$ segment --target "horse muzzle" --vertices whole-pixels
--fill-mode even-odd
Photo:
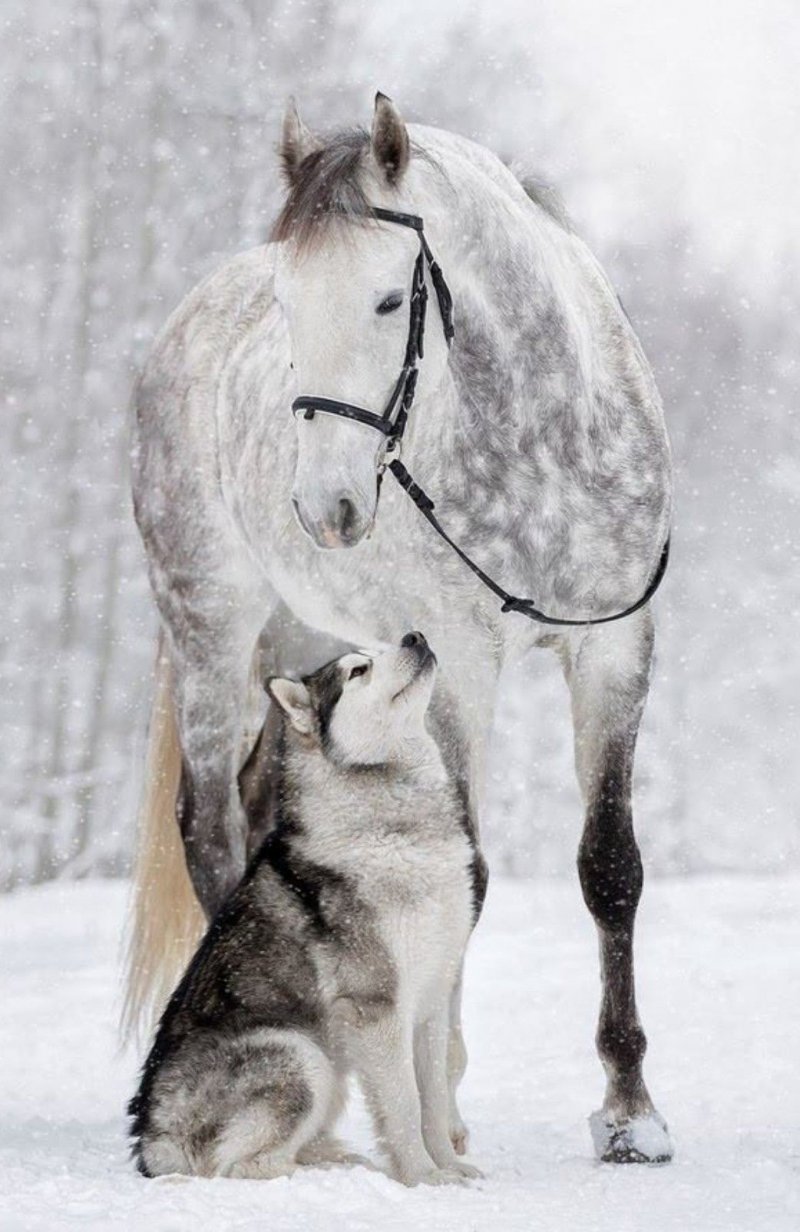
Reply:
[[[301,527],[317,547],[324,549],[350,548],[359,543],[371,529],[374,522],[375,505],[368,511],[353,493],[343,492],[336,495],[319,511],[313,510],[298,496],[292,496],[292,503],[296,517]]]

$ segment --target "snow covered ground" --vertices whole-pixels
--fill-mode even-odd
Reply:
[[[265,1182],[225,1181],[147,1182],[128,1163],[122,1109],[135,1084],[136,1059],[116,1051],[117,949],[127,887],[109,882],[51,885],[0,899],[0,970],[3,990],[0,1029],[0,1226],[4,1232],[82,1228],[168,1232],[254,1229],[353,1232],[402,1229],[479,1232],[780,1232],[800,1226],[800,879],[728,878],[648,883],[639,921],[639,1004],[650,1041],[646,1073],[651,1090],[669,1123],[679,1152],[672,1166],[658,1168],[599,1166],[591,1158],[586,1115],[599,1104],[603,1078],[592,1047],[598,982],[594,935],[576,884],[494,880],[469,959],[465,1017],[471,1060],[461,1100],[473,1133],[473,1157],[487,1177],[469,1188],[405,1190],[381,1174],[365,1171],[302,1171],[290,1179]],[[362,1148],[370,1142],[364,1111],[357,1104],[343,1129]]]

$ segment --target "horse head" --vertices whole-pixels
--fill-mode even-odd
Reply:
[[[392,101],[378,93],[371,131],[349,129],[324,144],[304,126],[292,102],[284,119],[281,158],[289,192],[272,237],[279,242],[275,290],[286,316],[297,389],[328,401],[333,406],[362,409],[362,417],[308,412],[297,416],[298,453],[292,500],[301,527],[322,548],[353,547],[370,530],[376,514],[379,470],[390,433],[375,430],[370,419],[379,419],[398,390],[414,327],[412,293],[416,278],[426,277],[415,269],[421,243],[413,227],[392,225],[371,215],[372,208],[406,212],[425,207],[424,177],[415,164],[406,127]],[[417,400],[432,396],[447,367],[447,344],[440,329],[430,329],[425,336],[425,363],[419,369]]]

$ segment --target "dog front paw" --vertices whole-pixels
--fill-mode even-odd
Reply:
[[[442,1168],[432,1168],[419,1177],[417,1183],[439,1186],[452,1184],[463,1185],[467,1183],[468,1174],[462,1170],[461,1164]]]
[[[451,1125],[449,1132],[450,1139],[454,1150],[457,1155],[461,1156],[467,1153],[469,1141],[469,1132],[467,1126],[459,1119]]]
[[[476,1166],[459,1159],[446,1166],[450,1169],[458,1172],[468,1180],[484,1179],[484,1173]]]

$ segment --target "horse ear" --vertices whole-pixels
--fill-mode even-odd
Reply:
[[[281,143],[279,151],[284,175],[289,186],[293,185],[300,165],[307,156],[321,147],[321,142],[305,125],[299,115],[294,98],[289,98],[283,119]]]
[[[410,145],[406,126],[397,108],[387,96],[380,92],[376,93],[371,139],[372,152],[379,168],[390,185],[397,184],[405,172],[410,156]]]
[[[294,728],[301,734],[308,735],[314,731],[314,718],[311,698],[306,687],[303,683],[284,678],[274,677],[267,681],[267,691]]]

